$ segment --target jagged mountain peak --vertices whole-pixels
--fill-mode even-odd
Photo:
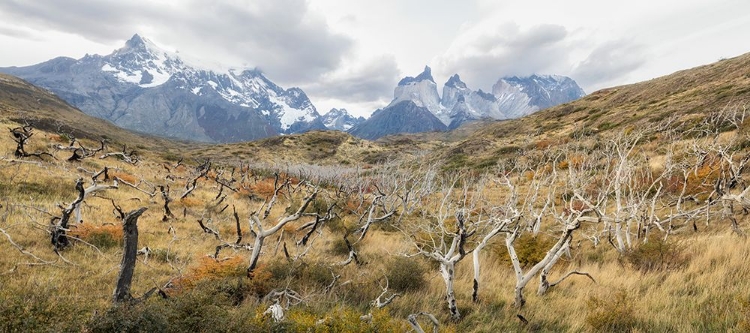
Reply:
[[[462,89],[467,89],[467,85],[462,81],[461,80],[459,74],[454,74],[454,75],[450,77],[448,81],[445,84],[446,87],[452,87]]]
[[[408,76],[402,79],[398,84],[400,86],[423,81],[429,81],[433,83],[435,83],[431,73],[431,69],[430,67],[426,65],[422,73],[415,77],[412,77]]]
[[[112,56],[121,56],[135,53],[147,58],[158,58],[163,57],[178,58],[176,55],[166,51],[150,40],[135,33],[130,39],[126,41],[123,47],[115,50],[112,54]]]
[[[129,48],[137,48],[146,47],[147,41],[147,40],[142,37],[138,34],[136,32],[127,42],[126,40],[125,46]]]

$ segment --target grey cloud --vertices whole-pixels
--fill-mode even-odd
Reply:
[[[622,77],[636,70],[646,63],[646,56],[642,47],[627,41],[619,40],[621,41],[613,41],[600,45],[591,52],[588,57],[576,66],[573,71],[572,76],[582,87],[586,87],[587,91],[606,86],[616,81],[621,81]]]
[[[32,40],[39,41],[43,39],[28,31],[14,28],[12,27],[0,26],[0,35],[8,36],[13,37],[20,38],[28,40]]]
[[[227,57],[218,55],[231,54],[231,60],[262,68],[271,79],[283,84],[302,84],[318,79],[322,74],[332,71],[340,65],[342,57],[351,49],[353,42],[350,38],[332,33],[323,19],[310,12],[306,0],[255,1],[251,2],[239,1],[212,2],[195,0],[167,4],[149,1],[109,2],[94,0],[86,0],[73,2],[50,0],[31,1],[0,1],[0,15],[22,17],[33,27],[70,32],[98,42],[110,42],[127,39],[135,32],[155,31],[153,38],[178,45],[189,54],[194,51],[216,50],[217,58],[226,61]]]
[[[488,89],[501,77],[516,75],[529,75],[535,73],[545,73],[558,70],[559,64],[567,60],[567,47],[565,41],[568,32],[564,27],[557,25],[541,25],[535,26],[525,31],[520,30],[516,24],[507,24],[499,27],[493,34],[480,37],[471,45],[477,52],[456,58],[443,57],[439,61],[444,73],[448,75],[458,72],[469,85],[477,88]]]
[[[312,94],[320,97],[336,99],[347,102],[358,103],[365,103],[386,100],[390,100],[394,88],[399,79],[400,72],[395,59],[393,56],[383,56],[370,62],[355,72],[344,75],[328,77],[320,82],[302,88]]]
[[[23,20],[27,25],[46,30],[57,30],[79,35],[97,42],[108,42],[124,38],[123,31],[134,26],[134,19],[133,14],[139,11],[148,10],[148,7],[138,6],[136,2],[129,2],[123,3],[92,0],[82,0],[74,2],[49,0],[32,1],[14,0],[0,1],[0,15],[19,21]]]

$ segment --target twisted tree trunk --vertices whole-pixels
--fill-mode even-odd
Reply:
[[[123,220],[124,241],[123,254],[116,286],[114,293],[114,302],[117,303],[131,299],[130,289],[135,267],[138,248],[138,238],[137,219],[147,210],[146,206],[130,212],[124,215]]]

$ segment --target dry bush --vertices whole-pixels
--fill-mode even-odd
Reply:
[[[200,200],[194,197],[184,197],[186,198],[182,198],[179,200],[181,204],[185,207],[192,208],[190,207],[195,207],[199,206],[203,204]]]
[[[612,294],[602,297],[591,296],[586,302],[588,312],[585,318],[585,322],[596,332],[629,332],[634,330],[639,323],[635,315],[635,310],[632,298],[628,296],[627,292],[622,289]]]
[[[90,223],[84,223],[78,225],[71,229],[70,235],[76,238],[80,239],[101,249],[106,249],[114,247],[121,246],[123,241],[123,231],[121,226],[112,224],[96,226]]]
[[[690,170],[687,175],[687,179],[681,174],[674,175],[668,179],[666,189],[669,193],[678,194],[682,192],[684,186],[686,195],[694,195],[703,194],[697,198],[704,201],[708,194],[712,189],[717,180],[721,174],[721,158],[717,156],[707,156],[701,165],[694,170]]]
[[[653,237],[646,242],[641,244],[637,247],[626,252],[623,256],[624,260],[633,268],[644,273],[655,271],[659,271],[679,269],[684,267],[689,263],[689,258],[682,246],[673,242],[666,241],[661,238]]]
[[[249,187],[251,193],[264,198],[273,196],[275,189],[275,179],[271,178],[267,178],[257,182]]]

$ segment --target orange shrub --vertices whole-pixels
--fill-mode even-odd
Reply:
[[[115,172],[109,172],[110,177],[114,178],[115,177],[116,177],[126,182],[133,184],[134,184],[139,180],[133,175],[131,175],[127,173],[123,172],[113,171]]]
[[[206,280],[214,280],[223,278],[244,276],[246,272],[246,266],[242,257],[236,256],[221,260],[216,260],[210,257],[205,256],[198,258],[198,264],[190,268],[188,272],[173,283],[176,289],[180,291],[192,289],[200,282]]]
[[[71,140],[67,137],[62,135],[57,135],[54,134],[50,135],[51,142],[52,141],[60,143],[69,143],[70,141]]]
[[[113,224],[111,225],[95,226],[90,223],[84,223],[73,227],[69,233],[70,236],[80,239],[101,249],[105,249],[121,245],[123,240],[123,233],[122,226]]]
[[[687,180],[682,174],[677,174],[667,179],[667,191],[674,194],[678,194],[682,192],[683,186],[685,186],[685,195],[693,195],[705,192],[710,192],[716,181],[720,177],[721,169],[721,161],[718,157],[712,156],[707,158],[697,169],[690,170],[687,176]],[[698,198],[702,200],[706,198]]]
[[[275,180],[272,178],[266,178],[268,179],[261,180],[250,186],[251,192],[259,196],[264,197],[270,197],[274,194],[275,188]]]
[[[551,146],[553,143],[551,140],[547,139],[543,139],[534,143],[535,148],[539,150],[542,150]]]
[[[180,201],[181,204],[186,207],[195,207],[201,205],[202,203],[199,199],[192,197],[184,197],[186,198],[181,198]]]

